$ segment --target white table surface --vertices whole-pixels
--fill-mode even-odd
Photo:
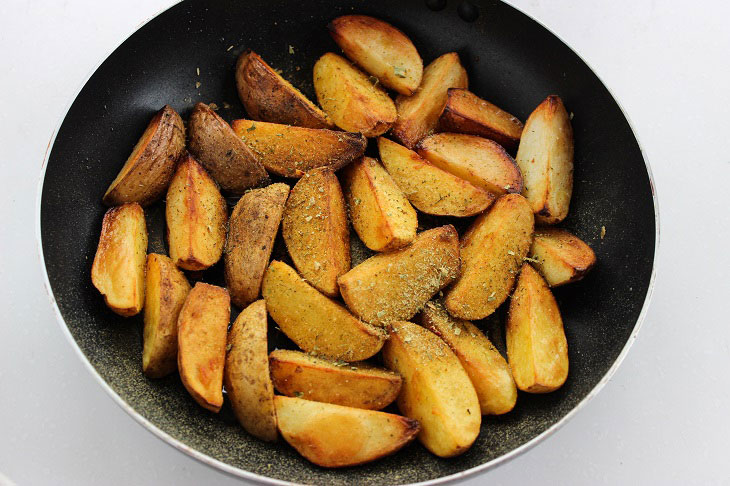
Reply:
[[[662,233],[654,298],[641,333],[623,365],[602,392],[557,433],[517,459],[462,484],[730,484],[726,463],[730,449],[730,318],[727,309],[730,292],[730,221],[728,217],[730,173],[730,51],[729,4],[723,1],[589,0],[514,0],[514,4],[547,25],[579,53],[599,75],[628,112],[653,168],[660,204]],[[0,5],[0,93],[5,107],[0,113],[0,169],[0,472],[18,484],[242,484],[193,460],[160,441],[117,407],[83,366],[58,326],[42,285],[35,231],[37,181],[48,142],[72,97],[99,62],[141,23],[173,2],[169,0],[1,0]]]

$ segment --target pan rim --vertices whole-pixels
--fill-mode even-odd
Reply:
[[[174,3],[160,10],[140,23],[104,55],[91,69],[70,98],[51,135],[44,155],[36,191],[35,234],[44,287],[59,326],[83,364],[101,387],[117,405],[151,433],[169,445],[208,466],[233,476],[263,484],[280,485],[296,485],[300,483],[277,479],[257,474],[228,464],[191,447],[170,435],[152,423],[124,400],[102,377],[83,352],[71,333],[61,313],[52,290],[44,257],[41,233],[41,207],[44,182],[50,155],[60,129],[71,107],[92,76],[113,52],[149,22],[186,0],[176,0]],[[402,483],[414,486],[428,486],[446,484],[485,472],[509,461],[527,452],[561,428],[591,401],[609,382],[625,359],[635,341],[648,313],[655,286],[660,242],[660,224],[659,201],[654,177],[649,160],[632,121],[620,101],[588,62],[569,44],[540,20],[528,14],[510,0],[499,0],[536,23],[556,38],[585,64],[606,89],[626,120],[640,150],[649,180],[655,217],[655,241],[651,275],[642,307],[629,337],[613,364],[591,390],[569,412],[545,430],[520,446],[490,461],[450,475],[415,483]]]

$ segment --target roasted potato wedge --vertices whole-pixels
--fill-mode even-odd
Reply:
[[[374,367],[366,363],[351,363],[332,361],[312,356],[299,351],[283,350],[275,350],[269,355],[271,374],[275,388],[282,394],[317,401],[364,409],[377,410],[384,408],[395,400],[401,388],[402,380],[399,375],[390,371]]]
[[[429,64],[424,70],[421,84],[416,92],[411,96],[399,95],[396,100],[398,118],[391,131],[392,135],[405,146],[412,149],[424,137],[432,133],[437,128],[439,119],[447,100],[447,89],[452,88],[468,88],[468,76],[460,61],[458,54],[453,52],[442,55]]]
[[[512,289],[516,275],[530,247],[534,228],[534,219],[527,200],[519,194],[509,194],[499,198],[488,212],[478,217],[463,237],[461,243],[460,251],[462,266],[461,276],[446,292],[444,303],[450,314],[455,317],[470,320],[481,319],[488,316],[504,302]]]
[[[533,393],[545,393],[554,391],[563,385],[568,375],[569,364],[566,338],[560,313],[556,302],[544,279],[528,264],[524,264],[515,290],[510,303],[506,332],[507,351],[509,362],[517,387],[523,391]]]
[[[319,291],[331,297],[340,295],[336,279],[350,269],[350,235],[344,197],[338,179],[330,169],[323,168],[314,170],[306,174],[293,188],[285,209],[282,225],[282,234],[290,256],[301,276]]]
[[[493,140],[509,150],[517,148],[523,128],[522,122],[512,115],[465,89],[453,88],[448,90],[447,101],[439,122],[442,131],[468,134],[480,136]]]
[[[590,270],[596,262],[596,256],[592,249],[584,242],[576,236],[565,230],[557,228],[537,228],[535,233],[530,253],[533,265],[542,275],[550,287],[555,287],[582,279]]]
[[[527,120],[519,146],[516,159],[523,176],[525,185],[523,193],[530,203],[538,223],[545,224],[554,224],[564,220],[568,213],[573,185],[573,163],[574,149],[573,134],[570,118],[559,96],[550,95],[534,110]]]
[[[337,126],[349,132],[358,132],[367,137],[376,137],[386,132],[396,120],[397,115],[395,104],[382,87],[375,84],[361,71],[344,58],[334,53],[326,53],[314,64],[314,87],[319,102],[323,109]]]
[[[364,157],[349,166],[344,173],[343,182],[345,194],[353,227],[364,244],[373,251],[391,251],[405,246],[415,238],[418,224],[416,212],[406,197],[387,172],[376,160],[369,157]]]
[[[212,176],[223,190],[235,194],[242,194],[249,188],[265,185],[269,179],[265,169],[251,150],[226,122],[207,105],[198,102],[190,116],[188,127],[189,136],[188,147],[190,151]]]
[[[360,134],[322,129],[314,129],[241,119],[233,121],[232,128],[257,156],[259,160],[268,171],[285,177],[300,178],[308,171],[321,167],[327,167],[335,171],[363,156],[368,140]]]
[[[192,156],[186,155],[180,162],[167,192],[166,206],[167,237],[170,256],[178,267],[188,270],[203,270],[215,264],[221,258],[226,238],[227,206],[216,185],[205,170]]]
[[[239,57],[236,68],[236,83],[239,96],[249,117],[256,120],[318,129],[335,127],[323,111],[267,64],[258,54],[250,50],[245,52]]]
[[[240,198],[231,215],[224,259],[224,271],[226,284],[231,295],[232,302],[239,307],[244,308],[259,297],[264,273],[268,265],[289,192],[289,186],[283,183],[276,183],[266,187],[249,191]]]
[[[151,253],[147,255],[146,278],[146,290],[145,294],[142,368],[145,375],[151,378],[161,378],[171,373],[177,369],[177,342],[178,336],[177,321],[181,309],[191,288],[186,276],[178,269],[170,258],[164,255]]]
[[[275,441],[277,437],[276,416],[274,404],[274,390],[269,371],[267,340],[267,314],[264,300],[258,300],[247,307],[237,317],[228,333],[224,374],[224,383],[234,414],[245,430],[257,438],[268,441]]]
[[[419,425],[417,421],[394,414],[281,396],[276,396],[275,401],[279,430],[284,439],[304,457],[311,462],[323,467],[339,467],[352,466],[369,462],[396,452],[414,439],[419,432]]]
[[[107,306],[116,313],[126,317],[136,315],[142,310],[145,299],[145,263],[148,240],[144,211],[138,203],[129,203],[109,209],[104,216],[100,237],[91,272],[92,283],[104,297]]]
[[[409,319],[414,316],[427,301],[440,290],[458,278],[460,270],[459,245],[457,233],[453,226],[447,225],[421,232],[410,246],[397,251],[375,255],[341,276],[338,280],[341,294],[348,307],[353,313],[371,324],[382,325],[398,320]]]
[[[420,316],[420,324],[429,329],[443,339],[457,356],[468,375],[476,391],[479,401],[482,415],[497,415],[507,413],[513,409],[517,399],[517,390],[511,371],[507,362],[484,334],[471,322],[451,317],[441,303],[432,301],[426,304]]]
[[[520,170],[512,157],[496,142],[478,136],[452,133],[440,133],[428,137],[420,141],[417,146],[418,153],[434,165],[498,196],[508,193],[521,193],[523,186],[522,176]]]
[[[182,383],[193,398],[203,407],[213,412],[218,412],[223,403],[222,384],[226,351],[227,330],[230,319],[230,300],[228,292],[225,288],[198,282],[189,293],[178,317],[178,367]]]
[[[185,149],[185,131],[182,119],[169,105],[165,105],[152,119],[119,173],[109,187],[103,197],[103,203],[110,206],[136,202],[143,206],[150,204],[159,198],[166,190],[174,173],[176,162]]]
[[[356,361],[366,359],[377,353],[382,347],[386,336],[383,331],[356,318],[338,303],[322,294],[296,274],[294,269],[282,262],[273,261],[265,274],[262,289],[268,312],[284,333],[304,351],[346,361]]]
[[[424,213],[442,216],[471,216],[482,212],[495,201],[495,196],[486,190],[439,168],[430,163],[411,150],[381,136],[378,140],[379,153],[382,163],[396,184],[401,189],[413,206]]]
[[[476,391],[459,360],[446,343],[433,333],[413,323],[400,321],[393,323],[390,337],[383,349],[383,358],[387,367],[403,376],[403,386],[397,401],[400,410],[404,415],[418,421],[422,427],[418,438],[427,449],[439,457],[452,457],[467,451],[479,434],[481,422],[480,405]]]
[[[347,57],[360,66],[363,70],[379,79],[384,86],[407,96],[413,94],[420,84],[423,72],[423,62],[411,40],[402,32],[384,21],[363,15],[346,15],[334,19],[328,26],[331,35]]]

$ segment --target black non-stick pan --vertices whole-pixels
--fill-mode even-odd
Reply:
[[[277,480],[317,484],[376,484],[439,481],[486,469],[523,451],[558,427],[608,380],[635,337],[651,289],[657,230],[655,199],[647,165],[625,115],[601,81],[575,53],[541,25],[511,7],[498,1],[380,0],[358,1],[195,0],[177,4],[139,29],[105,60],[76,97],[57,133],[45,167],[40,206],[40,234],[50,290],[64,327],[90,368],[118,404],[160,438],[200,460],[235,475],[270,482]],[[390,457],[365,466],[335,470],[321,469],[302,459],[286,443],[266,444],[246,434],[226,408],[217,416],[201,408],[188,396],[176,375],[152,382],[141,374],[141,316],[125,320],[109,311],[91,284],[90,273],[104,211],[101,199],[152,115],[167,102],[186,118],[195,102],[215,102],[226,120],[245,117],[234,86],[234,63],[243,50],[252,48],[313,99],[312,65],[323,52],[338,51],[325,26],[338,15],[353,13],[373,15],[393,24],[411,36],[426,64],[444,52],[457,51],[469,74],[471,90],[524,120],[547,94],[559,94],[572,113],[575,138],[575,187],[569,218],[562,224],[594,247],[599,263],[583,281],[555,289],[569,342],[570,374],[562,389],[546,395],[520,394],[515,410],[501,417],[484,417],[481,434],[472,448],[460,457],[446,460],[433,457],[417,442]],[[150,236],[150,251],[165,252],[163,204],[159,202],[146,210]],[[500,347],[504,314],[503,310],[480,324]],[[210,280],[221,279],[217,269],[211,270]]]

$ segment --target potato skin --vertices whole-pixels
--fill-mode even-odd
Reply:
[[[104,204],[112,206],[135,202],[145,206],[155,201],[164,193],[172,178],[177,160],[185,150],[185,129],[182,120],[177,112],[169,105],[165,105],[150,121],[142,136],[139,140],[119,173],[109,187],[103,197]]]
[[[178,336],[177,319],[191,287],[186,277],[175,265],[170,258],[164,255],[151,253],[147,257],[145,305],[144,310],[144,330],[143,334],[144,342],[142,358],[142,368],[145,375],[150,378],[161,378],[177,370],[177,342]]]
[[[170,257],[178,267],[188,270],[203,270],[215,264],[221,258],[226,238],[227,206],[215,183],[195,159],[188,154],[180,162],[168,190],[166,209],[167,235]]]
[[[297,351],[278,349],[269,354],[271,374],[275,388],[283,395],[294,396],[310,400],[363,409],[378,410],[386,407],[396,399],[402,384],[402,379],[398,374],[360,362],[353,363],[335,362]]]
[[[289,192],[289,186],[279,182],[266,187],[252,190],[243,195],[234,208],[229,221],[229,229],[224,258],[224,268],[226,284],[231,295],[231,301],[242,309],[259,297],[264,273],[267,267]]]
[[[246,307],[237,317],[228,333],[224,374],[224,383],[233,410],[239,422],[246,431],[258,438],[267,441],[275,441],[277,437],[276,415],[274,403],[274,390],[269,371],[267,340],[267,317],[265,301],[259,300]]]
[[[516,384],[520,390],[532,393],[548,393],[560,388],[567,378],[569,367],[567,343],[559,310],[556,302],[545,281],[529,264],[524,264],[514,293],[510,305],[506,329],[507,353]]]
[[[258,54],[250,50],[241,54],[236,64],[236,83],[239,96],[249,117],[255,120],[319,129],[327,129],[334,128],[333,124],[324,112],[269,66]]]
[[[308,171],[322,167],[326,167],[336,171],[362,156],[367,144],[367,139],[360,134],[332,130],[307,128],[248,120],[234,120],[232,124],[233,129],[256,155],[268,171],[285,177],[300,178]]]
[[[117,314],[127,317],[138,314],[143,308],[145,297],[145,263],[148,240],[144,211],[138,203],[129,203],[109,209],[104,215],[100,237],[91,272],[92,283],[104,297],[107,306]]]
[[[235,194],[243,194],[247,189],[267,184],[270,180],[263,166],[249,148],[225,121],[212,110],[209,106],[202,103],[197,103],[190,116],[188,127],[189,136],[188,149],[213,177],[223,190]]]
[[[596,261],[596,255],[590,247],[578,237],[567,231],[559,228],[542,227],[536,229],[530,253],[534,266],[542,275],[550,287],[555,287],[580,280],[591,270]]]
[[[328,26],[331,36],[349,59],[356,63],[366,72],[378,78],[383,85],[407,96],[412,95],[420,84],[423,71],[423,62],[411,40],[401,31],[384,21],[364,15],[345,15],[334,19]]]

